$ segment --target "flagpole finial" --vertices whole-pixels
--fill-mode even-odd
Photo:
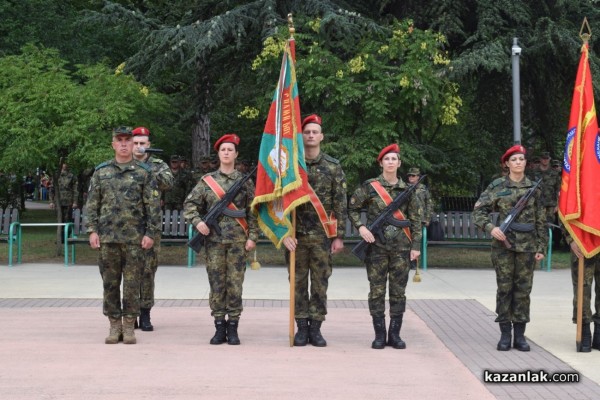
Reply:
[[[591,28],[586,17],[585,16],[580,30],[579,35],[583,42],[587,44],[589,40],[591,37],[592,31],[591,33]],[[584,32],[584,27],[587,31],[588,32]]]
[[[290,13],[287,15],[288,23],[288,27],[290,35],[291,38],[292,36],[292,39],[295,32],[295,28],[294,27],[292,13]]]

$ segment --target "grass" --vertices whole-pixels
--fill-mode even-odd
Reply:
[[[57,246],[56,227],[24,227],[23,232],[23,238],[22,259],[23,263],[63,263],[65,258],[62,253],[63,245]],[[492,268],[489,249],[446,248],[437,246],[428,248],[428,268]],[[159,261],[160,265],[187,265],[187,246],[162,246]],[[257,248],[257,259],[263,266],[270,265],[286,265],[284,252],[269,244],[260,244]],[[42,210],[35,209],[22,213],[21,223],[46,222],[56,222],[55,211],[46,209]],[[351,254],[352,244],[347,244],[342,253],[333,256],[334,267],[362,267],[362,263]],[[78,245],[76,250],[77,256],[77,264],[84,265],[97,264],[97,251],[91,249],[85,245]],[[563,251],[553,251],[552,258],[552,269],[569,268],[569,252]],[[3,242],[0,246],[0,264],[8,259],[8,245]],[[196,262],[200,264],[204,263],[204,252],[201,252]],[[253,260],[254,253],[252,251],[249,262]],[[16,253],[14,257],[16,263]]]

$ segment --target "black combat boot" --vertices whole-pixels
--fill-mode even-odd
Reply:
[[[375,338],[372,343],[372,349],[381,349],[385,348],[386,342],[386,323],[384,317],[373,317],[373,325],[375,333]]]
[[[311,320],[309,327],[309,341],[313,346],[320,347],[325,347],[327,343],[321,334],[320,329],[322,321]]]
[[[294,346],[306,346],[308,343],[309,330],[308,319],[306,318],[297,318],[296,321],[298,330],[294,337]]]
[[[592,348],[592,336],[590,327],[590,323],[582,323],[582,335],[580,348],[580,352],[591,352]]]
[[[406,349],[406,343],[402,340],[400,336],[400,332],[402,325],[403,318],[403,314],[398,317],[392,317],[390,321],[388,336],[388,345],[396,349]]]
[[[227,325],[226,336],[227,334],[227,341],[229,345],[240,345],[240,341],[237,330],[239,324],[239,320],[228,320]]]
[[[141,308],[140,310],[139,325],[142,331],[153,331],[153,325],[151,324],[150,317],[150,308]]]
[[[530,351],[530,347],[526,340],[524,335],[526,326],[526,323],[522,322],[518,323],[514,322],[513,324],[514,334],[513,346],[516,350],[527,352],[525,351]]]
[[[594,349],[600,350],[600,323],[594,322],[594,331],[592,343],[591,347]]]
[[[510,350],[511,346],[512,332],[512,322],[502,322],[498,325],[500,326],[501,336],[500,340],[497,345],[497,351],[506,351]]]
[[[211,338],[210,343],[211,344],[216,345],[224,343],[226,340],[226,323],[225,319],[215,319],[214,323],[216,330],[215,335]]]

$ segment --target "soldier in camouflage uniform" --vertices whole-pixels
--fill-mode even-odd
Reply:
[[[514,338],[513,347],[521,351],[529,351],[530,347],[526,341],[524,335],[526,325],[530,320],[530,296],[534,270],[536,262],[542,260],[546,251],[546,245],[548,240],[544,206],[538,189],[530,199],[526,206],[516,219],[510,230],[505,233],[492,223],[491,213],[498,212],[498,221],[504,221],[515,204],[535,184],[525,176],[526,150],[522,145],[515,145],[507,150],[501,158],[502,162],[509,168],[508,176],[494,180],[481,195],[474,207],[473,220],[478,228],[485,231],[493,237],[491,257],[496,273],[497,284],[496,307],[497,319],[501,332],[501,338],[497,346],[498,351],[508,351],[511,346],[512,329],[514,328]]]
[[[295,316],[298,327],[294,340],[294,346],[304,346],[309,343],[318,347],[326,347],[326,342],[321,333],[320,329],[327,313],[327,296],[328,280],[332,273],[332,254],[340,252],[344,248],[343,239],[347,208],[346,187],[345,175],[339,161],[322,152],[319,147],[323,139],[323,133],[321,128],[322,120],[318,115],[314,114],[305,118],[302,123],[304,149],[309,183],[321,204],[321,213],[317,212],[315,206],[311,203],[302,204],[296,210],[296,239],[286,237],[283,242],[288,251],[295,251]],[[332,213],[338,224],[332,219],[326,219]],[[289,262],[289,253],[285,254]]]
[[[163,196],[164,198],[164,210],[176,210],[181,211],[183,208],[183,204],[190,189],[190,183],[192,179],[189,173],[185,170],[181,168],[181,156],[177,155],[172,155],[170,159],[170,166],[171,172],[174,178],[173,185],[171,189],[164,192]]]
[[[254,197],[254,186],[249,179],[232,203],[238,209],[246,212],[246,218],[233,218],[222,214],[219,224],[221,234],[211,231],[202,218],[220,199],[215,190],[222,190],[225,194],[243,175],[234,168],[238,153],[239,137],[234,134],[226,134],[216,141],[214,147],[219,156],[220,162],[219,170],[209,173],[203,177],[187,197],[184,206],[185,217],[201,234],[206,236],[205,243],[207,258],[207,271],[210,287],[209,303],[216,330],[209,343],[215,345],[227,342],[231,345],[240,345],[238,332],[239,320],[243,309],[242,292],[246,265],[247,253],[255,248],[258,237],[258,226],[256,217],[251,212],[250,207]]]
[[[140,311],[140,282],[145,252],[153,246],[154,242],[161,235],[160,206],[160,198],[156,181],[149,166],[134,159],[132,155],[133,145],[131,128],[121,127],[113,130],[112,146],[115,151],[115,158],[97,166],[91,179],[87,205],[87,229],[91,248],[100,250],[99,265],[104,290],[103,313],[110,319],[110,334],[104,341],[108,344],[116,344],[122,338],[125,344],[135,344],[134,324]],[[121,302],[120,284],[123,283],[123,297]]]
[[[591,348],[600,350],[600,253],[590,258],[585,258],[579,246],[566,231],[563,235],[571,250],[571,267],[573,291],[573,315],[572,319],[573,323],[577,323],[578,277],[578,258],[584,258],[583,296],[582,334],[580,352],[591,352]],[[595,312],[593,315],[591,310],[592,288],[594,288],[595,296],[594,306]],[[590,325],[592,321],[594,325],[593,341]],[[561,221],[561,228],[565,229]]]
[[[540,186],[542,193],[542,198],[546,211],[546,218],[547,222],[554,223],[556,222],[556,216],[558,200],[558,195],[560,190],[561,180],[561,176],[559,172],[552,168],[550,163],[551,159],[549,152],[543,152],[540,157],[539,165],[529,170],[527,175],[530,180],[536,183],[539,179],[543,179]]]
[[[154,241],[154,246],[146,251],[140,289],[140,310],[139,327],[144,331],[153,331],[153,325],[151,324],[150,311],[154,304],[155,277],[158,267],[158,257],[160,250],[160,236]],[[168,165],[159,158],[147,153],[141,152],[140,148],[151,148],[150,135],[150,131],[144,127],[137,127],[132,131],[133,137],[134,150],[133,155],[135,159],[148,165],[151,169],[157,182],[158,188],[161,193],[168,190],[173,186],[174,178]]]
[[[72,211],[78,207],[78,199],[79,195],[78,186],[78,181],[77,176],[70,172],[67,163],[62,163],[61,172],[58,179],[58,185],[55,185],[55,190],[59,191],[60,206],[61,212],[61,222],[73,222]],[[55,209],[56,205],[55,192],[51,190],[50,197],[50,207]]]
[[[433,203],[430,192],[426,185],[419,183],[416,190],[417,195],[422,204],[423,214],[421,219],[422,221],[422,225],[426,227],[429,226],[433,213]],[[414,167],[409,169],[407,176],[408,178],[408,183],[412,185],[416,183],[421,176],[419,168]]]
[[[373,349],[383,349],[386,344],[386,332],[385,309],[386,285],[389,277],[390,324],[387,344],[396,349],[405,349],[406,345],[400,336],[400,332],[406,307],[406,291],[411,261],[420,257],[423,207],[417,191],[413,192],[408,201],[401,205],[395,218],[401,220],[402,227],[387,225],[384,230],[385,241],[373,234],[361,220],[361,209],[367,209],[367,225],[372,223],[389,203],[408,187],[397,175],[397,171],[401,164],[398,144],[392,144],[381,151],[377,159],[382,169],[382,174],[376,178],[368,180],[358,187],[350,199],[348,213],[350,219],[364,240],[370,244],[365,261],[370,287],[368,299],[369,310],[372,317],[375,334],[375,339],[372,343]]]

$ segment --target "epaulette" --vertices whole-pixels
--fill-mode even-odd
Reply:
[[[323,158],[327,161],[336,164],[340,164],[339,160],[336,159],[332,157],[327,154],[323,153]]]
[[[96,166],[95,169],[96,171],[109,165],[110,165],[110,161],[106,161]]]
[[[144,169],[148,172],[152,172],[151,166],[146,163],[138,160],[135,160],[136,164],[143,168]]]
[[[494,188],[500,185],[505,182],[506,178],[507,177],[501,177],[497,178],[488,185],[492,188]]]

